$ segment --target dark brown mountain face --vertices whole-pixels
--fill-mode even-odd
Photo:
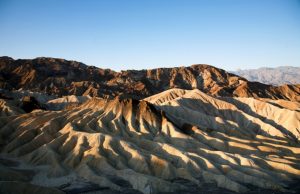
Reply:
[[[31,60],[17,60],[7,57],[0,57],[0,88],[4,89],[13,90],[21,89],[47,93],[48,94],[54,94],[59,96],[66,95],[86,95],[110,98],[115,96],[128,97],[139,99],[153,95],[172,88],[191,89],[198,89],[208,94],[215,96],[259,97],[263,98],[280,99],[286,99],[296,101],[300,101],[300,85],[285,85],[277,87],[256,82],[250,82],[243,78],[212,66],[206,65],[193,65],[189,67],[162,68],[147,70],[132,70],[117,72],[107,69],[103,69],[92,66],[88,66],[82,63],[74,61],[68,61],[63,59],[47,58],[38,58]]]

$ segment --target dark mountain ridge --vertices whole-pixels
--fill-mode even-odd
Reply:
[[[36,92],[42,92],[48,94],[61,96],[66,95],[87,95],[108,98],[112,98],[115,96],[128,97],[140,99],[156,94],[171,88],[192,89],[196,88],[208,94],[215,96],[257,97],[262,98],[283,99],[299,101],[300,85],[291,85],[275,86],[264,84],[257,82],[249,82],[244,78],[214,67],[209,65],[200,64],[187,67],[161,68],[146,70],[130,70],[118,72],[108,69],[103,69],[92,66],[88,66],[79,62],[62,59],[41,57],[34,59],[21,59],[15,60],[9,57],[0,57],[0,88],[10,90],[28,90]]]

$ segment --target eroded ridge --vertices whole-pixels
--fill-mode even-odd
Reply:
[[[300,178],[300,147],[299,143],[300,113],[296,110],[298,105],[294,103],[293,110],[264,100],[245,98],[216,98],[203,93],[197,89],[191,90],[172,89],[143,100],[123,99],[116,98],[112,100],[93,98],[77,106],[71,106],[59,111],[52,111],[40,110],[25,114],[16,110],[10,114],[1,114],[0,123],[1,153],[24,161],[31,165],[36,166],[48,165],[50,169],[46,172],[48,177],[62,177],[73,173],[100,186],[122,192],[126,188],[131,188],[144,193],[176,192],[190,188],[176,180],[185,180],[200,187],[205,183],[215,183],[218,187],[223,188],[236,192],[248,192],[254,188],[269,189],[285,192],[294,190],[289,186]],[[34,179],[33,183],[43,186],[43,182]],[[8,102],[0,105],[9,106]]]

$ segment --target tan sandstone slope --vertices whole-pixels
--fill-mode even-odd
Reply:
[[[38,110],[25,114],[20,110],[16,110],[8,100],[1,100],[0,135],[0,146],[1,156],[22,163],[21,167],[9,167],[0,159],[1,180],[8,180],[3,172],[9,173],[10,181],[17,180],[22,184],[39,185],[38,189],[53,188],[58,193],[85,181],[94,184],[99,188],[107,188],[113,191],[124,192],[130,190],[147,194],[151,193],[168,192],[196,193],[204,188],[215,188],[205,186],[213,184],[224,191],[243,192],[250,192],[259,189],[268,189],[284,192],[296,190],[291,185],[300,178],[300,146],[299,142],[300,116],[299,107],[297,103],[280,106],[284,101],[278,102],[247,98],[216,98],[208,95],[196,89],[192,90],[171,89],[143,100],[122,99],[116,98],[112,100],[96,98],[90,99],[80,105],[69,107],[60,111],[52,111]],[[31,176],[24,174],[24,170],[30,170]],[[61,98],[58,102],[68,102]],[[5,187],[7,191],[13,187]],[[17,182],[10,182],[13,186]]]

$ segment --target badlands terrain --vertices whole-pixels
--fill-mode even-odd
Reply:
[[[167,193],[212,193],[216,194],[231,193],[297,193],[300,189],[300,85],[287,85],[275,86],[249,81],[244,78],[208,65],[195,65],[188,67],[166,68],[139,71],[131,70],[119,72],[85,65],[79,62],[48,58],[39,58],[31,60],[17,60],[7,57],[0,57],[0,193],[126,193],[142,193],[146,194]]]
[[[29,90],[33,92],[41,92],[47,94],[61,96],[71,95],[82,96],[86,95],[111,99],[115,97],[141,99],[174,88],[189,89],[198,89],[213,96],[244,97],[248,97],[278,99],[292,100],[300,101],[300,83],[293,85],[274,86],[260,83],[247,81],[245,78],[235,75],[209,65],[193,65],[189,67],[163,68],[144,70],[130,70],[118,72],[108,69],[103,69],[92,66],[88,66],[79,62],[53,58],[37,58],[32,60],[24,59],[15,60],[9,57],[0,57],[0,88],[10,90]]]

